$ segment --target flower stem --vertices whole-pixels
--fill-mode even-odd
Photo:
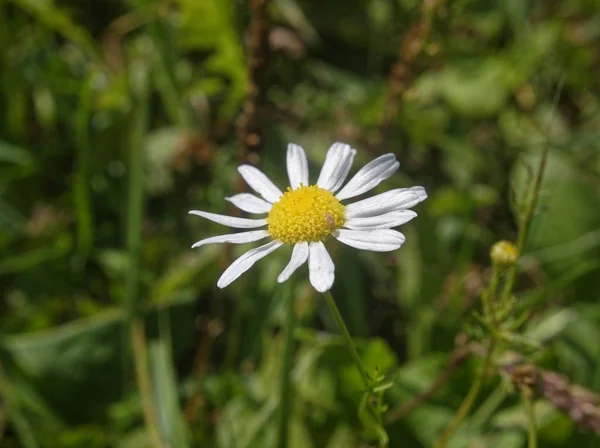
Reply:
[[[330,292],[326,291],[324,294],[325,300],[330,310],[334,317],[339,328],[342,333],[345,343],[362,378],[366,389],[369,387],[370,383],[369,377],[359,356],[350,334]]]
[[[326,291],[324,294],[325,300],[343,336],[344,341],[361,376],[364,384],[365,393],[363,397],[365,408],[372,419],[369,424],[372,430],[376,433],[379,440],[379,446],[388,446],[388,436],[382,425],[381,411],[375,406],[371,400],[372,395],[371,390],[371,381],[362,362],[339,310],[330,292]],[[361,403],[361,408],[364,406]]]
[[[282,368],[280,374],[280,411],[279,413],[277,445],[280,448],[286,448],[288,445],[288,430],[290,418],[292,399],[291,375],[294,345],[293,335],[296,324],[295,301],[288,287],[284,293],[283,298],[285,302],[286,316],[283,345],[283,359]]]

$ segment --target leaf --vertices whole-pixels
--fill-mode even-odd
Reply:
[[[72,41],[87,52],[88,56],[99,59],[99,55],[92,37],[84,27],[80,26],[73,21],[66,12],[54,5],[54,1],[48,0],[12,0],[16,5],[30,14],[41,23],[66,38]]]
[[[21,234],[25,233],[27,222],[26,218],[14,207],[10,204],[6,202],[0,197],[0,229],[13,234]]]
[[[510,69],[508,65],[500,58],[492,58],[460,66],[450,67],[441,73],[438,80],[440,92],[445,101],[460,114],[470,116],[488,116],[494,114],[503,107],[510,92],[506,77]]]
[[[294,370],[295,385],[297,397],[303,401],[319,408],[334,411],[337,409],[336,394],[336,380],[334,372],[330,369],[318,362],[320,357],[323,353],[322,347],[310,347],[308,346],[301,349],[296,356],[297,361]]]
[[[67,235],[63,235],[56,240],[53,244],[18,254],[7,256],[0,260],[0,274],[4,274],[20,272],[36,267],[40,265],[63,257],[68,253],[71,248],[72,244],[71,238]]]
[[[167,272],[155,281],[152,287],[151,294],[152,302],[158,304],[163,303],[167,303],[182,296],[186,291],[194,295],[198,289],[211,285],[214,281],[214,277],[213,272],[216,266],[216,262],[222,253],[218,245],[204,247],[192,253],[185,254],[179,259],[175,260]]]
[[[386,341],[380,338],[374,338],[366,341],[358,347],[359,353],[367,374],[374,376],[375,372],[386,373],[390,369],[397,365],[397,359],[395,354]],[[360,398],[360,394],[365,390],[364,385],[359,372],[353,364],[350,364],[339,372],[340,377],[341,387],[349,396],[355,399]],[[345,350],[345,347],[340,346],[339,350]]]
[[[577,312],[568,308],[564,309],[552,310],[546,313],[538,319],[534,324],[529,326],[524,334],[525,337],[543,343],[547,342],[554,338],[561,333],[573,322],[577,321],[580,317]]]
[[[242,45],[233,20],[232,2],[213,0],[177,0],[181,11],[181,43],[184,48],[207,51],[211,53],[204,62],[204,66],[208,73],[205,80],[210,83],[214,83],[214,77],[224,76],[231,85],[227,89],[225,82],[220,89],[220,93],[226,95],[226,100],[221,107],[220,113],[225,116],[232,116],[241,105],[246,93],[247,81],[245,57]]]
[[[562,372],[568,375],[572,382],[591,387],[596,387],[592,372],[596,371],[600,365],[598,361],[600,354],[600,348],[596,342],[600,339],[600,330],[598,325],[599,319],[592,319],[591,316],[580,314],[580,318],[569,325],[560,339],[556,341],[555,348]]]
[[[434,75],[428,74],[418,86],[417,96],[430,101],[440,95],[458,114],[470,117],[482,117],[494,115],[503,108],[509,96],[535,73],[536,68],[541,64],[545,56],[551,52],[560,32],[555,26],[545,24],[537,27],[530,32],[519,35],[505,52],[492,56],[484,56],[456,61]]]
[[[4,401],[10,410],[9,417],[12,422],[18,439],[25,448],[37,448],[41,446],[48,446],[64,428],[64,425],[40,393],[16,363],[11,353],[0,346],[0,360],[2,364],[2,371],[0,371],[0,390]]]
[[[526,412],[523,406],[520,404],[498,412],[491,421],[492,426],[505,430],[512,428],[520,428],[527,431],[528,425],[528,420]],[[542,425],[554,416],[558,411],[548,402],[544,400],[538,400],[534,403],[536,419],[538,427]]]
[[[17,165],[24,166],[32,164],[34,160],[34,158],[28,150],[13,144],[0,140],[0,162],[16,164]]]
[[[579,265],[585,264],[586,260],[595,259],[600,255],[600,246],[596,245],[578,243],[580,239],[600,228],[600,209],[597,205],[600,198],[591,181],[580,174],[569,158],[565,154],[551,150],[548,155],[547,167],[541,188],[541,194],[532,221],[526,248],[526,253],[536,252],[559,248],[552,257],[548,257],[544,266],[555,275],[561,275]],[[518,163],[510,176],[518,197],[522,197],[527,188],[528,173],[522,162]],[[523,161],[532,167],[539,163],[540,150],[528,152]],[[596,276],[591,272],[579,279],[577,283],[588,282],[590,286],[599,285]]]
[[[221,417],[217,422],[215,430],[216,436],[217,446],[225,448],[231,447],[248,448],[256,446],[265,446],[264,441],[264,433],[261,432],[267,422],[272,421],[278,400],[270,399],[263,404],[262,408],[257,410],[244,396],[238,396],[230,400],[222,410]]]
[[[333,434],[329,440],[326,448],[346,448],[358,445],[357,444],[356,436],[351,427],[341,424],[334,429]]]
[[[13,336],[6,339],[3,344],[4,348],[14,358],[15,362],[34,383],[52,407],[66,420],[71,423],[85,422],[103,415],[108,405],[120,397],[124,374],[123,369],[133,371],[128,361],[124,368],[123,361],[128,359],[123,351],[124,329],[122,311],[112,310],[37,333]],[[194,315],[191,311],[193,304],[190,300],[175,302],[160,312],[172,312],[171,320],[178,322],[171,330],[175,357],[179,356],[188,349],[194,327]],[[157,310],[145,312],[146,328],[155,328]],[[81,397],[85,397],[86,406],[81,406]]]
[[[155,410],[158,420],[160,433],[169,446],[180,448],[190,446],[188,430],[179,404],[180,402],[178,393],[177,380],[173,368],[173,361],[170,356],[170,351],[168,346],[166,340],[162,338],[150,343],[149,357],[150,357],[152,383],[154,392],[154,402],[156,406]]]

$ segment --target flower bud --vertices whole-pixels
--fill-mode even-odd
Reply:
[[[496,242],[492,247],[490,251],[490,257],[493,263],[503,266],[508,266],[512,265],[516,263],[519,257],[518,251],[515,245],[510,242],[502,240],[503,241]]]

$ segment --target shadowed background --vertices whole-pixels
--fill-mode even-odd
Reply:
[[[0,446],[8,448],[143,447],[275,447],[281,402],[278,386],[283,355],[284,299],[293,296],[298,325],[292,362],[292,399],[284,409],[290,447],[376,447],[374,430],[360,418],[361,382],[320,294],[310,287],[305,266],[283,287],[275,279],[289,259],[289,248],[272,253],[224,291],[215,286],[221,271],[248,247],[209,246],[191,251],[194,241],[230,230],[187,213],[190,208],[235,215],[225,197],[246,189],[235,168],[243,162],[258,166],[282,188],[286,188],[285,151],[288,141],[304,146],[314,181],[327,150],[334,141],[347,142],[359,151],[352,172],[381,153],[394,152],[401,163],[400,171],[374,191],[423,184],[430,198],[414,209],[420,216],[400,229],[408,239],[400,250],[386,254],[357,251],[331,240],[327,243],[337,268],[334,296],[370,374],[379,374],[389,411],[384,416],[391,447],[430,447],[455,413],[476,374],[480,359],[462,348],[484,336],[473,314],[491,274],[489,248],[499,239],[515,240],[523,195],[545,147],[549,160],[516,285],[517,306],[528,313],[515,342],[504,347],[548,372],[558,372],[564,391],[576,384],[597,392],[600,388],[600,4],[590,0],[543,1],[341,0],[172,0],[2,0],[0,14]],[[513,372],[498,366],[450,446],[524,447],[527,439],[525,410],[515,390]],[[585,409],[565,391],[562,408],[547,387],[537,392],[540,447],[600,447],[600,412],[593,392]]]

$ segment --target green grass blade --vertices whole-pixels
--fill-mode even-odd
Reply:
[[[89,256],[92,250],[93,242],[93,224],[94,220],[93,216],[88,182],[90,177],[89,171],[91,151],[89,137],[89,126],[91,115],[91,107],[93,90],[91,80],[86,80],[80,93],[75,128],[75,140],[77,149],[76,156],[76,165],[73,189],[73,201],[75,206],[77,227],[77,248],[79,255],[85,259]]]
[[[179,399],[177,385],[177,380],[173,368],[169,345],[165,339],[160,339],[150,344],[150,367],[153,386],[154,399],[159,429],[163,440],[173,448],[182,448],[190,446],[189,435],[184,418],[179,405]]]

